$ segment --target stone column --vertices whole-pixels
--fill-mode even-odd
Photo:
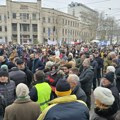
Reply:
[[[18,44],[21,44],[20,39],[20,23],[17,23],[17,40]]]

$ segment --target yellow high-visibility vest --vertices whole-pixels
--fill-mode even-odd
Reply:
[[[38,99],[37,101],[40,105],[40,108],[42,112],[47,106],[48,108],[48,103],[50,100],[51,92],[51,88],[49,84],[45,82],[37,84],[36,83],[35,87],[37,91],[37,95]]]

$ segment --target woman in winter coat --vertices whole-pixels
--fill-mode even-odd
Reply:
[[[5,111],[4,120],[37,120],[38,117],[41,112],[40,113],[40,109],[39,104],[38,104],[35,102],[31,101],[31,100],[28,94],[29,94],[29,90],[28,88],[25,84],[21,83],[17,85],[16,90],[17,99],[15,100],[13,104],[12,104],[7,107],[6,107]]]
[[[96,106],[94,110],[94,114],[92,115],[91,120],[115,120],[114,116],[115,116],[114,112],[114,108],[111,107],[114,102],[115,99],[113,95],[112,94],[111,90],[110,90],[107,88],[102,87],[98,87],[94,90],[95,104]]]

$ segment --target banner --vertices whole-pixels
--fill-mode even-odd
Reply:
[[[48,40],[48,45],[56,45],[58,43],[56,41]]]

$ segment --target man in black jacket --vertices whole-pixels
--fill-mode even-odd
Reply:
[[[89,56],[90,60],[90,64],[93,68],[94,73],[93,84],[93,90],[96,88],[97,84],[96,85],[97,74],[98,64],[96,60],[95,60],[93,55],[91,55]]]
[[[81,100],[85,102],[86,102],[87,98],[86,94],[85,93],[80,86],[79,79],[79,77],[78,76],[74,74],[70,74],[67,79],[67,81],[70,85],[72,92],[73,95],[74,93],[77,97],[77,100]]]
[[[90,61],[87,57],[83,62],[83,71],[81,73],[79,78],[80,78],[81,87],[84,91],[86,94],[87,98],[87,102],[86,102],[89,108],[90,108],[91,102],[91,96],[90,98],[91,94],[92,85],[94,74],[94,73],[90,65]]]
[[[44,65],[42,61],[40,59],[40,53],[36,53],[35,55],[35,59],[33,60],[32,69],[33,74],[34,73],[38,70],[43,70],[45,66]]]
[[[22,70],[24,73],[25,71],[25,73],[27,77],[27,83],[26,83],[29,88],[31,87],[31,85],[33,78],[33,74],[27,67],[26,65],[25,67],[25,64],[22,59],[18,59],[16,62],[18,69]]]
[[[11,68],[11,69],[9,73],[9,75],[10,79],[14,81],[16,86],[20,83],[22,83],[26,84],[27,82],[27,77],[25,73],[17,68],[18,67],[15,67]]]
[[[102,70],[104,65],[103,64],[104,61],[103,60],[99,55],[99,52],[96,52],[94,53],[95,59],[96,60],[98,64],[97,71],[97,75],[98,85],[100,85],[100,79],[102,75],[101,76],[101,72]]]

